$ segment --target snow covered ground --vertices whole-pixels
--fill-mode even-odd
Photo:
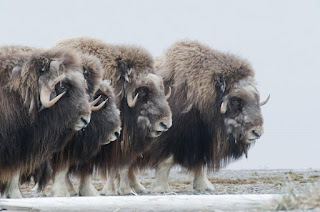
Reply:
[[[20,199],[4,199],[0,200],[0,209],[19,211],[23,210],[28,211],[108,211],[217,211],[226,210],[230,211],[238,210],[255,210],[263,209],[267,203],[271,202],[275,198],[280,198],[276,195],[207,195],[172,195],[168,196],[119,196],[91,197],[49,198],[33,198],[18,200]]]

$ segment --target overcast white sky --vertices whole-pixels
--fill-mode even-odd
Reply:
[[[320,168],[320,145],[319,138],[320,130],[319,126],[320,118],[319,111],[320,73],[320,1],[265,0],[261,1],[251,0],[235,1],[185,0],[176,1],[170,0],[138,0],[134,1],[128,0],[96,1],[72,0],[74,1],[56,0],[52,1],[38,0],[19,1],[13,0],[0,0],[0,45],[9,44],[20,44],[39,47],[49,47],[59,40],[70,37],[87,36],[95,37],[111,43],[132,44],[143,46],[156,56],[176,40],[188,38],[198,40],[208,44],[214,48],[239,55],[249,60],[256,71],[256,78],[262,99],[271,93],[271,101],[262,109],[265,121],[265,135],[250,149],[248,159],[243,159],[227,166],[231,169],[286,168],[295,169]]]

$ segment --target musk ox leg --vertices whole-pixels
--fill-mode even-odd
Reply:
[[[130,185],[128,177],[129,167],[125,167],[125,168],[120,169],[119,173],[120,175],[120,182],[118,192],[121,195],[126,195],[135,194],[135,192],[133,192],[133,191],[130,187]]]
[[[206,169],[203,167],[202,166],[199,170],[195,170],[194,172],[193,189],[199,191],[207,191],[211,192],[215,190],[212,184],[208,179],[206,175]]]
[[[105,185],[103,189],[105,193],[105,195],[116,195],[118,194],[117,191],[119,187],[120,179],[119,173],[115,171],[111,172],[109,172],[107,176],[107,180]]]
[[[140,182],[137,178],[136,173],[135,167],[131,166],[129,169],[128,173],[129,183],[131,188],[134,189],[135,192],[141,194],[147,194],[149,193],[146,189]]]
[[[71,196],[76,196],[77,194],[77,193],[70,179],[69,175],[67,175],[65,181],[66,179],[66,185],[69,192]]]
[[[37,182],[31,189],[31,191],[36,192],[38,191],[39,185]]]
[[[51,192],[50,196],[55,197],[69,197],[70,195],[70,194],[67,187],[66,180],[67,175],[69,168],[69,166],[66,166],[65,168],[56,172],[54,178],[54,182],[51,188],[52,188],[52,192]]]
[[[3,197],[6,198],[23,198],[22,194],[19,187],[20,171],[19,171],[15,173],[10,181],[7,185],[6,191],[4,193]]]
[[[86,175],[81,177],[80,182],[79,192],[79,196],[100,196],[100,194],[95,188],[93,184],[92,175],[90,174],[91,175]]]
[[[151,187],[152,192],[155,193],[166,193],[170,191],[170,188],[168,182],[168,178],[170,170],[174,164],[173,156],[170,156],[170,157],[162,162],[156,167],[155,176],[155,180]]]

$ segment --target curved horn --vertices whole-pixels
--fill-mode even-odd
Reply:
[[[128,106],[132,108],[133,107],[134,107],[138,98],[139,94],[138,92],[133,100],[132,99],[132,93],[133,93],[130,89],[127,94],[127,100]]]
[[[262,106],[268,103],[268,102],[270,98],[270,94],[269,94],[266,100],[260,103],[260,106]]]
[[[67,92],[65,91],[57,96],[51,100],[50,99],[51,90],[44,86],[45,87],[42,87],[40,94],[40,100],[42,104],[45,108],[49,108],[53,106],[56,102],[60,100],[60,98]]]
[[[91,111],[95,111],[99,110],[105,105],[108,100],[107,98],[106,100],[102,102],[102,103],[97,106],[91,106]]]
[[[171,87],[169,85],[169,90],[165,97],[167,101],[170,97],[171,95]]]
[[[101,96],[100,94],[99,97],[98,97],[93,101],[90,103],[90,106],[93,106],[100,100]]]
[[[221,105],[221,106],[220,110],[221,114],[225,114],[227,110],[227,100],[224,100]]]

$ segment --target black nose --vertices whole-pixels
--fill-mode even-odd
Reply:
[[[82,116],[81,119],[85,126],[88,125],[87,119],[86,121]]]
[[[160,123],[160,124],[165,130],[168,129],[167,125],[165,123],[161,122]]]
[[[113,133],[115,134],[115,135],[117,139],[120,135],[120,133],[118,132]]]
[[[252,129],[252,134],[254,134],[258,139],[261,135],[261,133],[259,131],[253,130]]]

